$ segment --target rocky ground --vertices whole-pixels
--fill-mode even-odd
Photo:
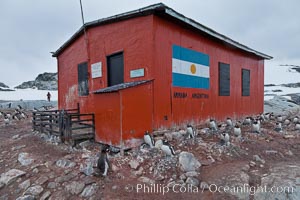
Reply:
[[[261,199],[300,199],[300,148],[299,131],[294,130],[294,125],[285,126],[281,132],[274,131],[275,121],[269,121],[264,123],[260,134],[252,133],[250,126],[243,126],[242,138],[231,137],[230,144],[221,145],[218,131],[214,132],[208,129],[206,125],[202,124],[197,127],[197,137],[193,139],[186,139],[186,130],[170,130],[157,135],[154,140],[165,138],[173,145],[176,152],[175,157],[166,157],[158,148],[137,148],[126,151],[124,156],[111,152],[109,159],[111,163],[111,167],[107,177],[99,176],[96,169],[97,155],[100,149],[100,144],[88,141],[80,143],[73,147],[63,144],[58,139],[32,130],[30,118],[18,121],[12,121],[7,126],[0,117],[0,200],[13,199],[120,199],[156,199],[160,198],[169,199]],[[232,132],[231,128],[226,130],[228,132]],[[268,191],[262,191],[263,186]]]

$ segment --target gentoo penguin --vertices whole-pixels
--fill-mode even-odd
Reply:
[[[282,131],[282,124],[280,122],[276,122],[274,130],[278,132]]]
[[[217,131],[217,125],[215,121],[216,120],[210,119],[209,126],[210,129],[216,131]]]
[[[285,119],[283,123],[286,127],[287,126],[289,125],[291,121],[289,119]]]
[[[234,128],[234,131],[233,132],[236,137],[240,137],[241,135],[241,129],[239,125],[237,123]]]
[[[4,115],[2,111],[0,111],[0,117],[2,117]]]
[[[167,156],[174,156],[175,154],[174,148],[170,145],[168,141],[164,140],[163,141],[163,145],[162,143],[161,149],[165,154]]]
[[[194,128],[190,125],[187,125],[187,134],[188,138],[194,138],[195,136],[195,132]]]
[[[100,155],[97,163],[97,167],[102,175],[105,176],[107,176],[108,171],[109,167],[109,161],[107,155],[107,154],[109,151],[109,147],[108,145],[104,145],[104,147],[103,145],[101,149],[101,153]]]
[[[280,122],[282,122],[283,121],[283,117],[280,115],[277,116],[277,121]]]
[[[299,121],[299,117],[297,116],[296,115],[293,119],[293,123],[298,123]]]
[[[244,125],[251,125],[251,117],[246,117],[243,122]]]
[[[299,122],[295,124],[295,130],[300,130],[300,122]]]
[[[273,112],[271,112],[270,115],[270,120],[275,120],[275,116]]]
[[[221,141],[221,144],[224,145],[224,144],[227,145],[229,143],[230,139],[230,137],[228,133],[221,133],[220,137]]]
[[[264,114],[264,118],[266,121],[270,120],[270,117],[271,113],[267,113],[269,112],[265,113]]]
[[[233,122],[232,122],[231,118],[228,117],[226,120],[226,123],[228,127],[232,127],[233,126]]]
[[[145,143],[149,145],[151,147],[149,148],[153,148],[155,144],[154,140],[151,135],[150,135],[148,131],[146,131],[144,135],[144,139]]]
[[[258,121],[254,120],[252,124],[252,131],[258,133],[260,133],[260,125]]]
[[[9,118],[5,116],[4,119],[5,125],[8,125],[10,122]]]
[[[23,106],[18,105],[17,104],[17,108],[20,110],[24,109],[21,107]]]

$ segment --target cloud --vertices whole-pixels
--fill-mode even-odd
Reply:
[[[1,0],[0,24],[1,28],[0,35],[0,81],[12,86],[19,84],[24,81],[32,80],[40,73],[47,71],[56,72],[56,59],[51,57],[50,52],[56,50],[79,29],[82,24],[80,11],[79,0],[56,0],[46,1],[28,0],[24,1],[20,0]],[[300,28],[299,24],[300,14],[298,10],[300,6],[300,2],[296,0],[283,1],[275,0],[267,0],[263,1],[259,0],[246,1],[234,0],[213,0],[207,1],[183,0],[166,0],[162,2],[184,15],[197,21],[231,38],[252,48],[263,52],[273,56],[275,60],[299,60],[300,56],[299,45],[300,47]],[[113,0],[104,2],[96,0],[82,0],[86,22],[110,16],[146,6],[161,1],[143,0]]]

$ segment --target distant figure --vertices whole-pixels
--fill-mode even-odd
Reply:
[[[50,103],[51,96],[50,92],[48,92],[47,95],[47,99]]]

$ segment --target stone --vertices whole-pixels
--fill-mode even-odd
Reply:
[[[253,160],[257,162],[261,162],[263,165],[265,162],[265,160],[264,160],[257,155],[254,155],[253,158]]]
[[[135,176],[141,176],[143,173],[143,169],[144,171],[143,167],[140,167],[139,170],[133,172]]]
[[[191,185],[198,187],[199,185],[199,180],[196,178],[192,177],[188,177],[186,180],[186,184]]]
[[[84,190],[85,184],[82,182],[72,181],[72,182],[66,185],[65,187],[66,191],[67,191],[74,195],[77,195],[82,192],[83,188]]]
[[[139,177],[138,180],[138,181],[148,184],[155,184],[155,181],[147,177],[141,176],[143,177]]]
[[[50,191],[46,191],[45,194],[44,192],[40,199],[41,200],[45,200],[49,198],[51,194],[51,192]]]
[[[31,158],[30,157],[28,153],[23,153],[25,152],[21,153],[18,155],[18,160],[21,164],[23,166],[27,166],[33,163],[34,160]]]
[[[113,172],[115,172],[119,171],[119,169],[116,165],[112,164],[111,163],[111,168]]]
[[[177,139],[175,140],[179,140],[182,139],[183,135],[181,132],[172,132],[171,136],[172,134],[172,138]],[[185,132],[184,131],[184,133],[185,133]]]
[[[25,194],[36,196],[37,196],[42,193],[44,189],[43,188],[43,187],[39,185],[35,185],[30,187],[25,191]]]
[[[42,176],[38,178],[35,182],[36,185],[42,185],[48,181],[50,179],[46,176]]]
[[[0,189],[4,188],[5,184],[1,182],[0,183]]]
[[[172,141],[173,139],[172,133],[167,132],[164,134],[165,138],[169,141]]]
[[[201,163],[196,159],[192,153],[186,152],[184,151],[179,154],[179,165],[181,170],[185,172],[193,171],[197,171],[201,166]]]
[[[16,136],[15,134],[12,138],[13,140],[14,138],[14,140],[19,138],[21,136],[18,134]]]
[[[85,164],[80,164],[80,171],[86,175],[87,176],[91,176],[94,172],[93,164],[89,162]]]
[[[62,190],[52,193],[48,200],[69,200],[71,195],[71,194],[66,191]]]
[[[136,160],[131,160],[129,163],[130,167],[133,169],[137,169],[139,166],[139,162]]]
[[[49,182],[47,186],[47,188],[51,189],[55,189],[57,185],[57,183],[53,182]]]
[[[30,179],[24,181],[20,184],[19,185],[18,187],[21,189],[25,190],[30,187],[31,182],[30,184]]]
[[[19,197],[15,200],[36,200],[36,198],[34,196],[30,195],[25,195],[20,197]]]
[[[187,178],[185,174],[181,174],[179,178],[181,179],[179,180],[184,180],[184,182]]]
[[[35,168],[31,171],[36,174],[40,172],[39,171],[38,168]]]
[[[16,169],[12,169],[5,173],[2,173],[0,179],[0,183],[2,183],[6,185],[8,185],[13,182],[17,180],[17,178],[22,176],[26,174],[26,172]]]
[[[13,149],[10,150],[15,151],[26,147],[26,145],[21,145],[17,146],[11,148]]]
[[[292,139],[296,137],[293,135],[284,135],[283,138],[286,139]]]
[[[61,159],[56,161],[56,166],[62,168],[71,168],[75,166],[77,164],[74,162],[69,161],[71,160],[65,159]]]
[[[118,188],[118,186],[114,185],[113,187],[112,185],[112,190],[117,190]]]
[[[249,166],[251,167],[255,167],[256,165],[257,164],[253,161],[250,161]]]
[[[200,174],[198,172],[194,171],[190,171],[185,173],[186,177],[196,177]]]
[[[90,197],[96,193],[98,189],[98,188],[97,184],[91,184],[93,185],[89,185],[85,187],[83,191],[80,195],[82,197],[86,197],[84,198]]]

